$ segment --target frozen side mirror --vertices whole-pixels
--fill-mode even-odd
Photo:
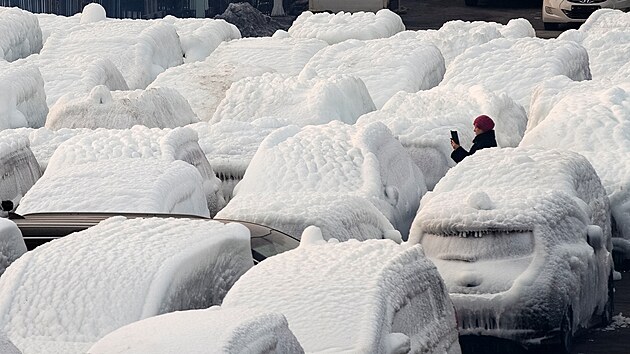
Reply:
[[[597,251],[603,247],[603,232],[600,226],[594,225],[590,225],[588,226],[587,227],[587,242],[593,249]]]

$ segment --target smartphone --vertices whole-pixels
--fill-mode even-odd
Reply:
[[[454,130],[451,130],[451,139],[458,145],[460,145],[458,134],[458,132]]]

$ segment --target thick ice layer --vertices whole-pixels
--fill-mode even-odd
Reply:
[[[591,79],[589,68],[588,54],[585,48],[572,41],[552,40],[547,40],[536,38],[511,39],[499,38],[478,46],[472,47],[456,58],[449,66],[440,85],[452,87],[457,84],[461,84],[470,86],[479,84],[497,93],[506,93],[528,111],[532,92],[537,84],[546,79],[558,75],[564,75],[576,81]]]
[[[471,47],[486,43],[497,38],[512,38],[535,37],[535,32],[531,24],[525,19],[520,18],[510,20],[506,26],[499,23],[479,21],[470,22],[458,20],[450,21],[446,22],[439,30],[404,31],[397,34],[393,37],[404,39],[416,39],[421,41],[433,43],[439,48],[444,58],[447,68],[454,58],[461,54],[467,49]]]
[[[589,17],[579,28],[580,31],[594,34],[597,33],[604,33],[611,30],[620,29],[630,30],[630,14],[624,12],[619,10],[607,9],[599,9],[589,16]]]
[[[44,125],[48,111],[46,104],[46,95],[44,89],[44,81],[40,72],[35,66],[29,65],[22,65],[14,63],[8,63],[0,60],[0,130],[21,127],[41,127]]]
[[[382,107],[389,98],[399,91],[413,92],[429,89],[439,84],[443,77],[445,69],[444,59],[438,48],[429,42],[396,38],[388,38],[368,41],[350,40],[326,48],[317,53],[307,64],[300,75],[305,78],[320,76],[326,77],[343,74],[356,76],[364,81],[377,108]]]
[[[251,161],[243,179],[234,190],[234,198],[216,217],[228,218],[249,202],[261,207],[248,209],[252,218],[267,214],[276,215],[273,208],[268,207],[272,203],[283,203],[288,198],[295,201],[289,205],[303,205],[305,210],[309,210],[309,202],[314,198],[320,201],[330,197],[331,201],[341,198],[359,198],[374,205],[376,209],[383,213],[396,229],[406,236],[411,220],[415,214],[419,200],[426,191],[424,178],[402,146],[381,122],[358,127],[334,121],[325,125],[299,127],[293,126],[279,129],[270,134],[262,143]],[[352,212],[352,208],[340,208],[339,213],[347,214]],[[356,222],[361,223],[365,212],[358,212]],[[328,217],[333,219],[346,217],[331,212]],[[358,227],[349,222],[345,228],[351,229]],[[265,200],[267,206],[262,207],[261,200]],[[309,225],[303,222],[301,229]],[[280,217],[291,219],[291,215]]]
[[[218,105],[225,98],[226,92],[234,82],[247,77],[260,75],[264,73],[273,71],[273,69],[259,65],[241,64],[218,61],[211,59],[200,62],[194,62],[170,68],[158,76],[155,81],[150,84],[148,88],[166,87],[176,89],[188,102],[200,121],[209,121],[215,112]]]
[[[302,12],[296,19],[291,26],[288,31],[291,37],[298,38],[316,38],[325,41],[330,44],[334,44],[342,42],[348,39],[368,40],[389,37],[405,29],[403,22],[399,15],[387,9],[382,9],[376,13],[370,12],[357,12],[353,13],[345,12],[341,12],[333,14],[323,12],[315,14],[309,11]]]
[[[303,235],[300,248],[272,257],[257,265],[240,278],[225,297],[222,308],[248,308],[279,312],[285,315],[293,332],[306,352],[390,353],[407,352],[446,352],[450,345],[458,347],[456,325],[452,308],[443,284],[433,265],[425,258],[420,246],[399,245],[390,240],[377,240],[337,242],[325,242],[314,227]]]
[[[0,200],[11,200],[16,207],[23,196],[36,182],[41,176],[40,169],[35,157],[29,147],[29,140],[23,136],[17,135],[3,137],[0,141]]]
[[[558,100],[543,121],[525,135],[520,145],[524,146],[559,147],[577,152],[587,157],[593,165],[607,190],[611,203],[612,211],[616,226],[615,236],[630,239],[630,194],[627,190],[630,186],[630,167],[627,162],[630,155],[628,115],[630,115],[630,83],[592,90],[570,90],[568,95]]]
[[[109,20],[83,24],[71,31],[53,34],[46,42],[41,52],[41,57],[60,56],[68,57],[88,55],[93,56],[111,61],[123,76],[130,89],[143,89],[156,78],[158,74],[169,68],[183,63],[183,52],[174,26],[165,22],[159,22],[128,20]]]
[[[17,259],[27,251],[27,250],[20,231],[16,224],[8,219],[4,218],[0,218],[0,275],[2,275],[9,266]],[[0,350],[2,346],[0,342]]]
[[[263,117],[272,118],[282,122],[286,125],[294,124],[300,126],[322,124],[335,120],[350,124],[354,124],[360,115],[376,110],[374,103],[363,81],[357,77],[344,75],[308,78],[267,73],[260,76],[250,77],[234,82],[227,91],[225,97],[218,106],[210,123],[216,123],[225,119],[250,122]]]
[[[197,131],[199,138],[199,143],[215,173],[221,180],[221,187],[225,200],[229,201],[232,197],[233,188],[243,177],[247,167],[262,141],[274,130],[285,125],[272,119],[259,119],[251,123],[228,120],[223,120],[214,124],[202,122],[187,126]]]
[[[144,126],[136,126],[130,129],[120,130],[112,130],[100,129],[90,132],[84,132],[60,145],[52,157],[48,166],[49,173],[55,173],[69,167],[91,162],[119,158],[155,158],[165,161],[181,160],[195,167],[199,172],[203,181],[203,188],[211,215],[213,215],[225,205],[224,199],[220,187],[220,181],[215,174],[198,143],[197,133],[193,130],[185,127],[172,130],[151,129]]]
[[[136,125],[141,125],[151,128],[172,128],[198,122],[197,118],[184,97],[176,89],[166,88],[154,88],[145,90],[123,91],[110,91],[108,87],[101,85],[93,88],[89,94],[77,97],[65,96],[58,100],[51,108],[46,121],[46,127],[52,130],[57,130],[63,128],[87,128],[128,129]]]
[[[594,169],[583,156],[569,151],[515,148],[481,150],[456,166],[425,196],[410,232],[410,240],[420,240],[428,257],[436,264],[448,288],[456,308],[461,334],[482,334],[523,341],[541,339],[559,327],[560,321],[567,308],[572,307],[574,328],[592,325],[591,316],[600,316],[607,300],[607,280],[612,271],[609,207],[605,191]]]
[[[208,309],[176,312],[153,317],[124,326],[102,338],[89,349],[89,354],[134,353],[238,353],[263,354],[272,352],[278,354],[299,354],[305,352],[289,328],[286,318],[281,313],[273,313],[265,310],[232,308],[225,309],[215,306]]]
[[[0,33],[3,33],[0,37],[0,58],[10,62],[20,58],[24,58],[41,50],[42,46],[42,32],[39,26],[37,19],[33,14],[15,7],[14,8],[0,7]]]
[[[167,161],[159,159],[116,158],[68,166],[62,170],[46,172],[22,199],[16,211],[20,214],[39,212],[130,212],[153,213],[174,213],[210,216],[201,176],[195,167],[183,161]]]
[[[527,118],[524,109],[505,94],[496,94],[480,86],[461,86],[447,87],[439,86],[430,90],[413,93],[398,93],[388,101],[382,109],[362,116],[357,122],[358,126],[379,120],[386,124],[407,150],[424,175],[428,188],[432,189],[439,180],[455,163],[450,157],[452,150],[449,130],[457,130],[463,147],[469,150],[474,136],[472,122],[477,115],[485,114],[493,118],[499,147],[516,147],[524,134]]]
[[[327,46],[326,42],[316,39],[302,39],[267,37],[259,38],[245,38],[223,43],[217,47],[208,58],[209,61],[219,63],[229,63],[239,67],[243,65],[264,67],[270,68],[279,73],[290,75],[298,75],[307,63],[318,51]]]
[[[85,353],[89,345],[115,329],[136,321],[167,312],[204,308],[220,303],[232,284],[252,266],[252,262],[248,230],[240,224],[224,224],[210,220],[178,219],[168,218],[130,219],[112,217],[95,226],[41,246],[19,258],[0,279],[0,310],[2,329],[24,353],[41,353],[43,347],[54,348],[67,343],[64,353]],[[41,343],[50,342],[51,346],[45,346]]]
[[[232,24],[220,19],[181,19],[168,15],[163,20],[174,25],[180,40],[182,49],[184,53],[184,62],[188,63],[205,60],[218,46],[223,42],[241,38],[241,34],[237,27]]]

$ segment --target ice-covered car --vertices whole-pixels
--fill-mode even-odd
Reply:
[[[29,139],[21,136],[16,135],[3,138],[0,142],[0,200],[11,200],[16,206],[26,193],[37,181],[41,177],[41,173],[39,165],[34,155],[29,146]]]
[[[626,12],[630,10],[630,0],[543,0],[542,9],[542,18],[545,30],[556,30],[560,24],[578,23],[584,23],[589,17],[592,14],[599,9],[606,8],[622,10]]]
[[[339,243],[336,239],[325,240],[319,228],[312,226],[303,231],[299,248],[268,259],[253,268],[241,277],[228,292],[221,306],[222,310],[244,309],[261,310],[280,313],[286,317],[290,328],[306,353],[359,353],[382,354],[405,353],[460,353],[455,315],[444,284],[435,267],[425,256],[420,245],[399,244],[391,240],[351,240]]]
[[[495,343],[499,340],[526,347],[542,344],[555,348],[553,352],[569,351],[576,330],[611,321],[613,307],[613,276],[611,231],[609,201],[599,178],[588,160],[577,153],[555,150],[507,148],[481,151],[456,166],[424,197],[410,232],[410,239],[421,243],[428,258],[434,262],[445,282],[456,309],[463,347],[469,338],[478,343]]]

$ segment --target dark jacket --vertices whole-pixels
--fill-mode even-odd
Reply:
[[[476,151],[484,148],[497,147],[497,144],[494,130],[490,130],[476,136],[473,140],[473,144],[469,152],[460,146],[451,153],[451,158],[457,163],[461,162],[464,158],[475,153]]]

